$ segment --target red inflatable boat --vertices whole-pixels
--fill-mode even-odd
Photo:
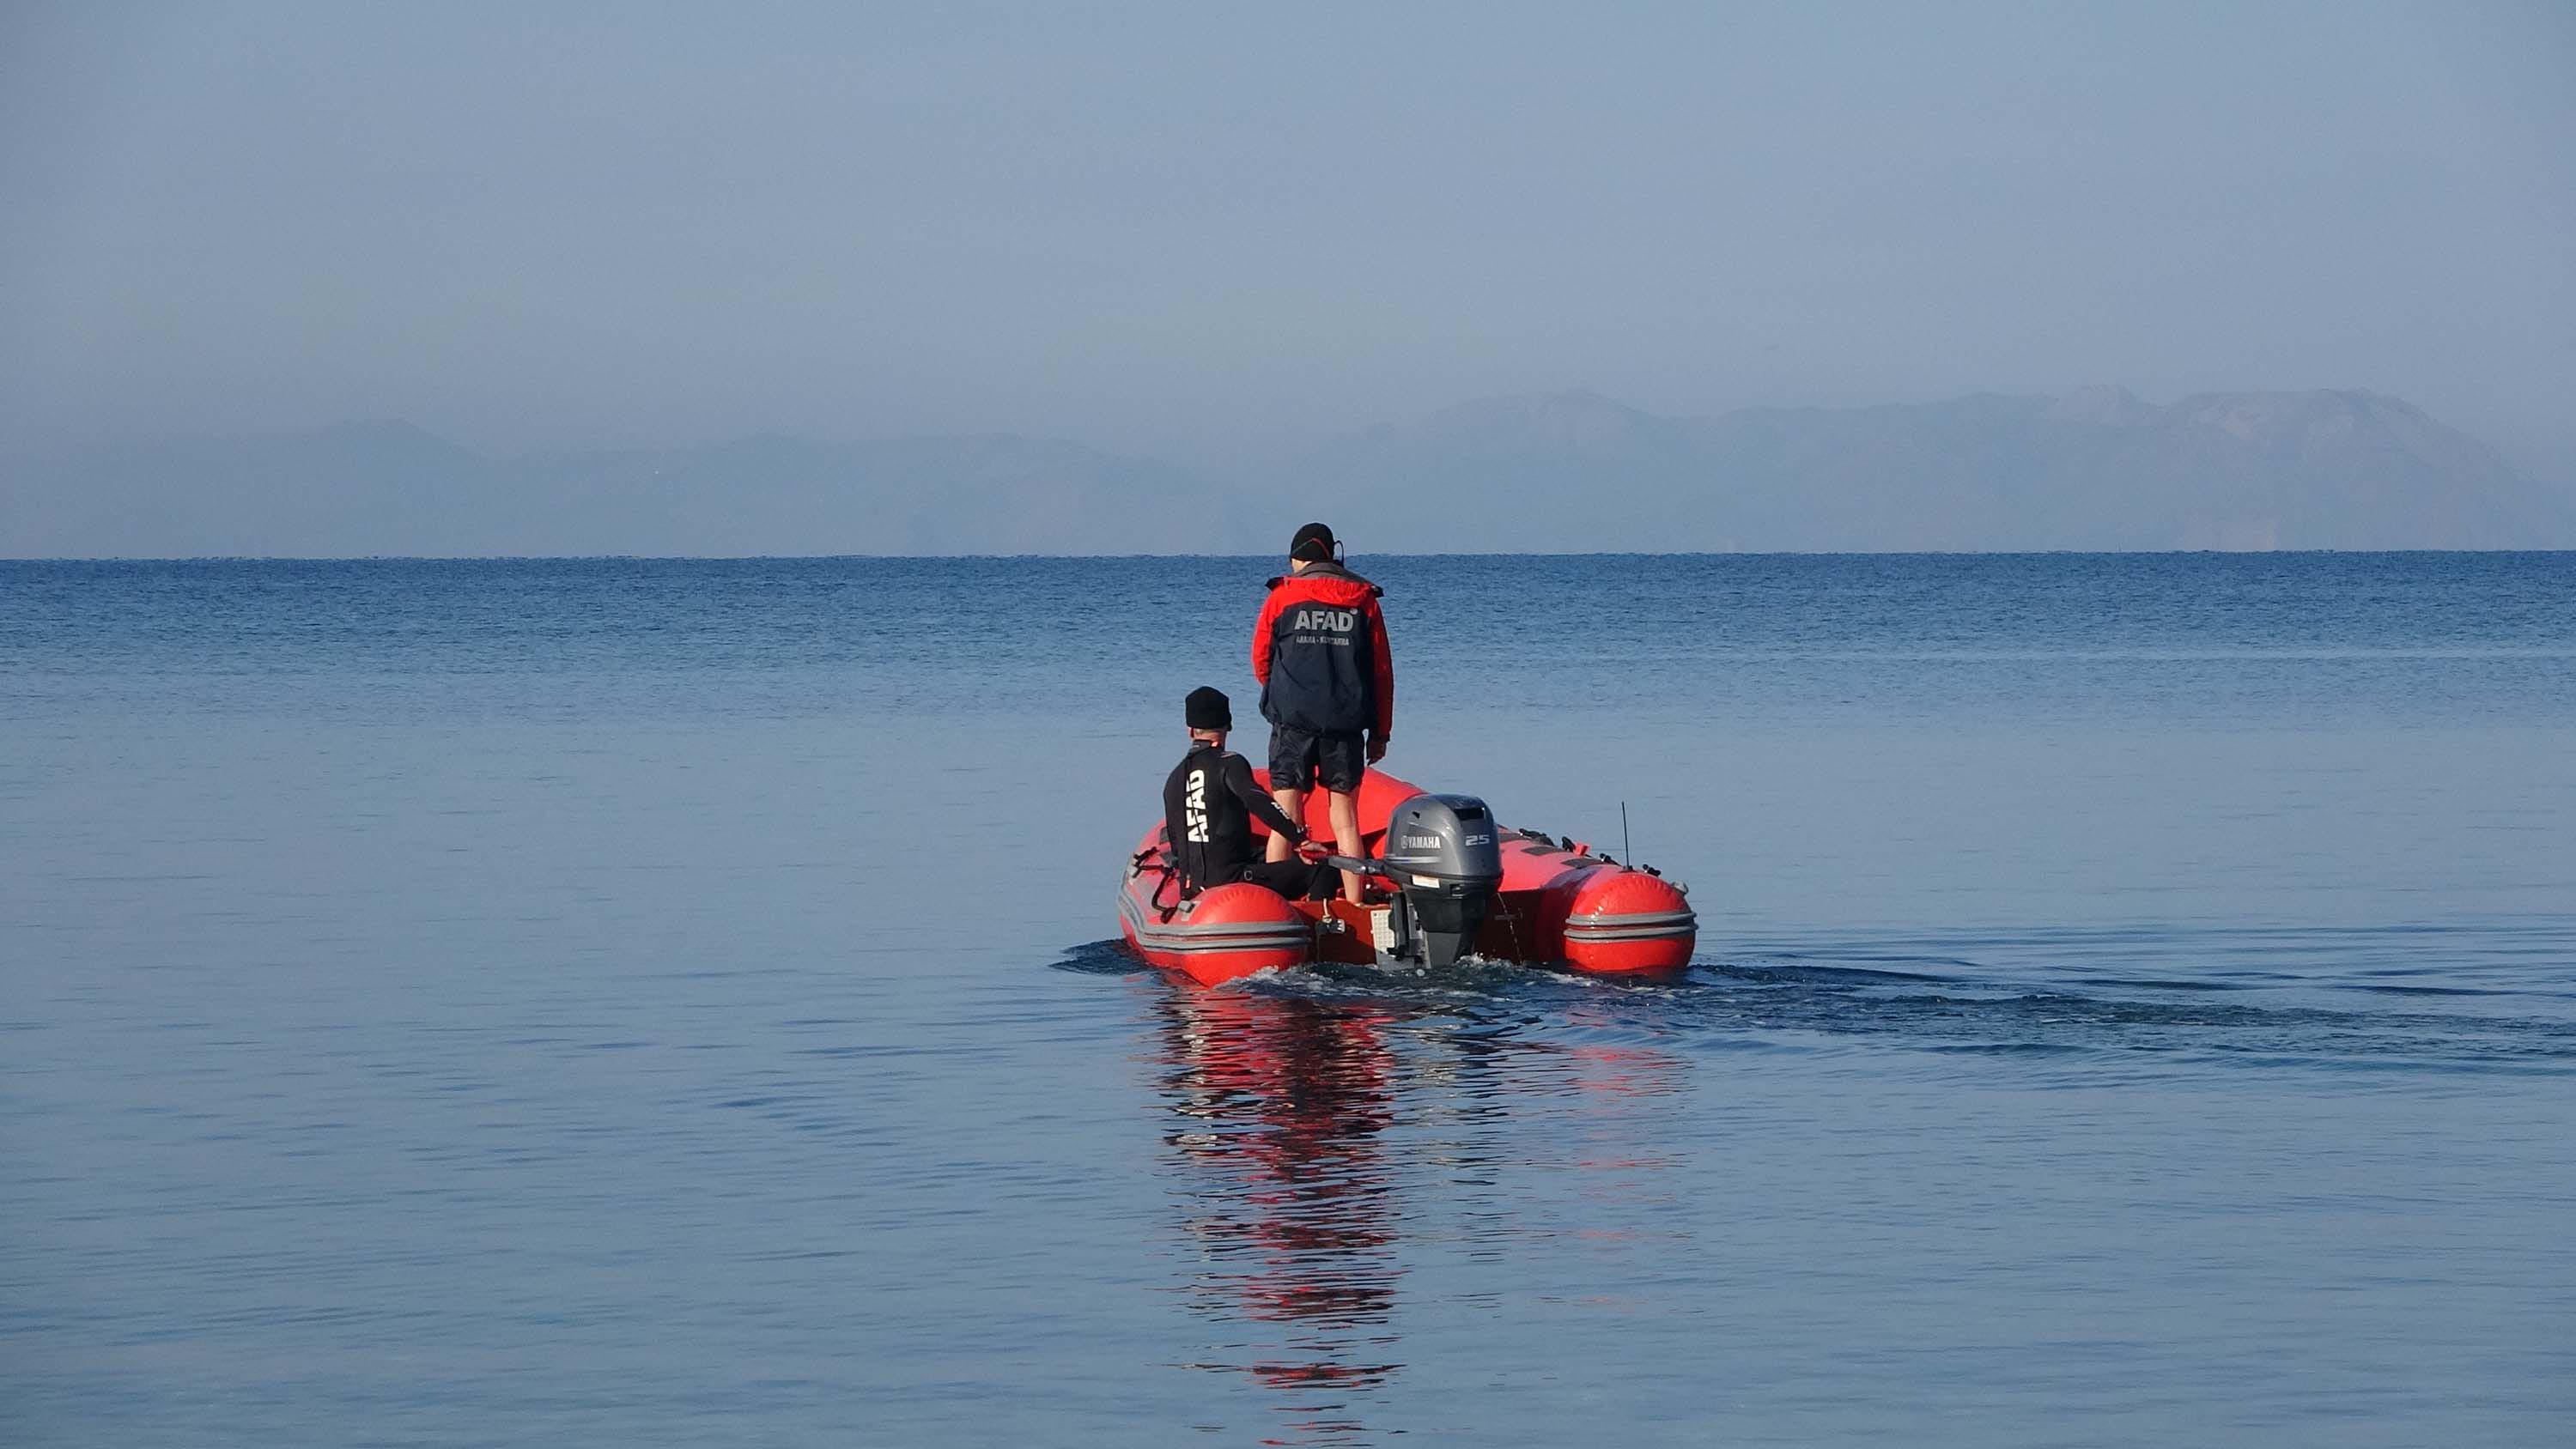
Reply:
[[[1386,888],[1388,900],[1362,908],[1343,901],[1292,901],[1250,882],[1221,885],[1186,899],[1169,861],[1167,830],[1159,823],[1143,838],[1124,875],[1119,910],[1124,940],[1146,961],[1211,986],[1265,970],[1322,961],[1445,966],[1470,953],[1490,959],[1565,966],[1595,975],[1652,977],[1684,969],[1695,947],[1696,921],[1683,888],[1647,868],[1622,865],[1582,844],[1500,826],[1474,797],[1432,794],[1373,769],[1364,778],[1356,801],[1369,872]],[[1331,840],[1326,794],[1309,792],[1306,826],[1311,837]]]

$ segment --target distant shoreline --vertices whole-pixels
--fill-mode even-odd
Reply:
[[[592,554],[520,555],[395,555],[0,556],[0,565],[39,564],[128,565],[163,564],[430,564],[677,563],[681,564],[870,562],[879,563],[1234,561],[1265,568],[1281,563],[1269,554],[1174,553],[1164,554],[840,554],[732,555]],[[1526,559],[1938,559],[2202,557],[2281,558],[2453,555],[2468,557],[2576,556],[2576,549],[2419,549],[1910,550],[1624,551],[1387,553],[1358,556],[1363,560]]]
[[[767,435],[694,447],[499,457],[481,454],[401,421],[345,424],[297,434],[114,447],[76,455],[0,459],[0,554],[22,557],[1269,557],[1302,522],[1324,518],[1369,556],[1425,547],[1484,556],[1529,556],[1533,546],[1587,556],[1758,553],[1875,554],[2027,552],[2511,551],[2576,547],[2576,492],[2520,473],[2492,448],[2395,397],[2353,390],[2197,394],[2160,407],[2114,387],[2050,395],[1975,394],[1933,403],[1661,417],[1588,392],[1490,398],[1345,436],[1298,456],[1243,460],[1213,473],[1058,439],[982,433],[849,442]]]

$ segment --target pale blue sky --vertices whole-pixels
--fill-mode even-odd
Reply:
[[[836,436],[1005,428],[1193,457],[1260,449],[1493,393],[1587,387],[1672,414],[1764,403],[1858,403],[2119,381],[2157,400],[2208,388],[2354,386],[2400,393],[2557,478],[2576,469],[2576,7],[2562,5],[1700,6],[401,6],[8,4],[0,27],[0,442],[39,444],[119,432],[238,432],[394,415],[487,448],[675,443],[768,429]]]

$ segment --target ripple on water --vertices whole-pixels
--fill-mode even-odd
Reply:
[[[1441,970],[1324,966],[1265,975],[1221,991],[1320,1002],[1362,1003],[1411,1016],[1442,1016],[1497,1030],[1579,1035],[1612,1031],[1681,1040],[1748,1037],[1792,1046],[1803,1039],[1864,1040],[1901,1050],[2031,1056],[2155,1053],[2214,1065],[2443,1072],[2576,1073],[2576,995],[2563,986],[2576,959],[2576,930],[2554,919],[2476,933],[2477,951],[2440,950],[2447,933],[2419,927],[2230,933],[2212,930],[2026,931],[1872,944],[1841,942],[1811,949],[1714,958],[1706,947],[1685,977],[1666,983],[1616,982],[1475,959]],[[1054,965],[1088,975],[1152,974],[1118,940],[1077,946]],[[2161,951],[2166,971],[2136,975],[2143,958]],[[2443,985],[2385,979],[2439,972]],[[1585,1022],[1577,1027],[1562,1014],[1579,1002]],[[2477,1009],[2421,1010],[2429,1002]],[[2386,998],[2383,1008],[2353,998]]]

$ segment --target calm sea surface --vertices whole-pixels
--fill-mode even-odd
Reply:
[[[0,1441],[32,1445],[2073,1444],[2568,1445],[2576,1420],[2576,554],[2456,556],[1355,559],[1387,587],[1401,686],[1392,770],[1489,799],[1503,820],[1616,845],[1625,801],[1638,855],[1692,884],[1704,927],[1687,981],[1627,988],[1480,964],[1431,975],[1297,973],[1226,992],[1170,986],[1113,945],[1115,874],[1182,748],[1181,694],[1216,682],[1253,718],[1244,644],[1268,560],[0,564]]]

